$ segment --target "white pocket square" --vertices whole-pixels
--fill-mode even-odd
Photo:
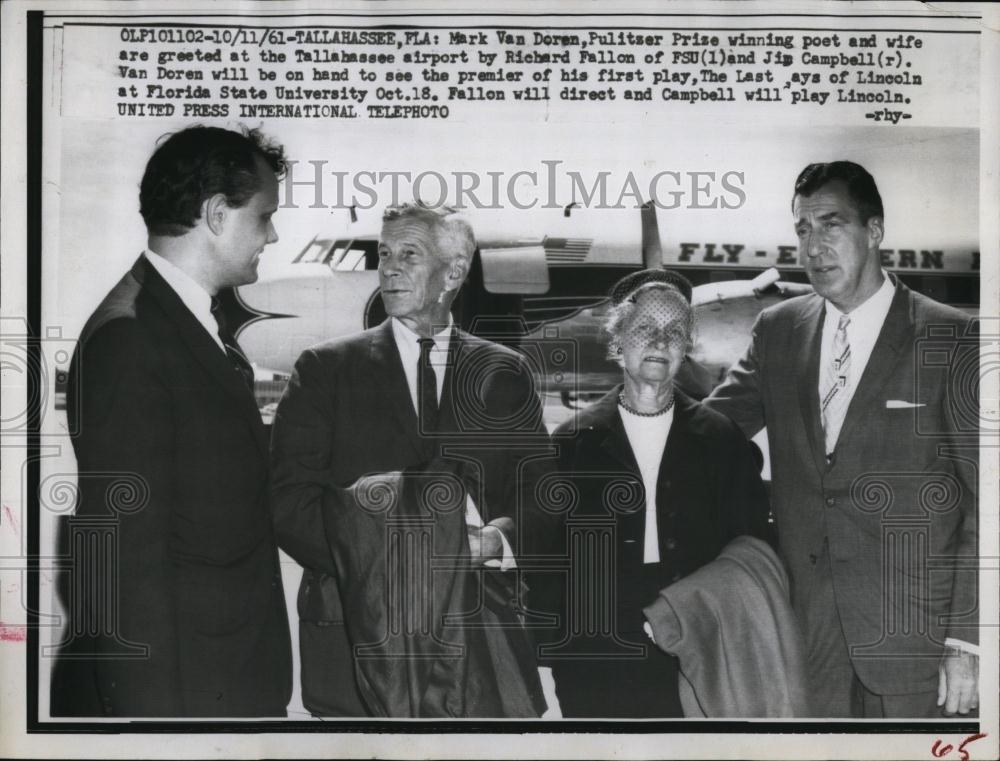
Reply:
[[[887,400],[885,404],[885,409],[902,409],[922,407],[927,405],[924,403],[917,403],[900,400]]]

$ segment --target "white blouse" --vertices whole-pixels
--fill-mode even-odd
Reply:
[[[660,562],[656,509],[656,496],[657,484],[662,457],[673,419],[674,406],[661,415],[651,417],[634,414],[619,404],[618,408],[630,446],[638,464],[646,495],[644,541],[644,563],[656,563]]]

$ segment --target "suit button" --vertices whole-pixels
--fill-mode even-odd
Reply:
[[[666,549],[670,550],[674,550],[676,547],[676,541],[672,538],[666,539],[665,545]]]
[[[671,519],[675,519],[676,517],[676,511],[674,510],[669,510],[667,514],[667,518]]]
[[[830,507],[833,507],[836,503],[836,499],[833,497],[828,497],[826,500],[826,505]]]
[[[809,560],[812,565],[816,564],[818,559],[817,555],[813,554],[809,554]]]

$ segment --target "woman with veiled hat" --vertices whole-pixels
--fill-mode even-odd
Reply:
[[[728,541],[744,533],[769,540],[768,501],[749,442],[730,419],[702,407],[676,388],[674,381],[690,347],[693,323],[690,282],[668,270],[653,269],[632,274],[613,286],[606,326],[612,352],[624,369],[623,383],[555,431],[563,485],[571,494],[555,551],[570,558],[571,569],[564,583],[545,585],[548,608],[559,613],[562,626],[543,651],[543,661],[553,667],[559,701],[564,718],[665,718],[682,716],[678,693],[678,661],[654,646],[644,631],[643,608],[655,600],[659,591],[715,559]]]

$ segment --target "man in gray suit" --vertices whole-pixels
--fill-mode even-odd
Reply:
[[[766,426],[772,463],[772,501],[783,557],[791,573],[793,603],[805,637],[812,705],[818,717],[919,718],[974,710],[978,703],[977,598],[976,594],[978,393],[962,383],[977,381],[978,342],[968,315],[913,292],[882,270],[879,251],[884,231],[884,211],[874,179],[861,165],[840,161],[807,166],[796,180],[792,206],[800,258],[815,292],[763,311],[754,326],[750,347],[704,404],[732,417],[750,437]]]

